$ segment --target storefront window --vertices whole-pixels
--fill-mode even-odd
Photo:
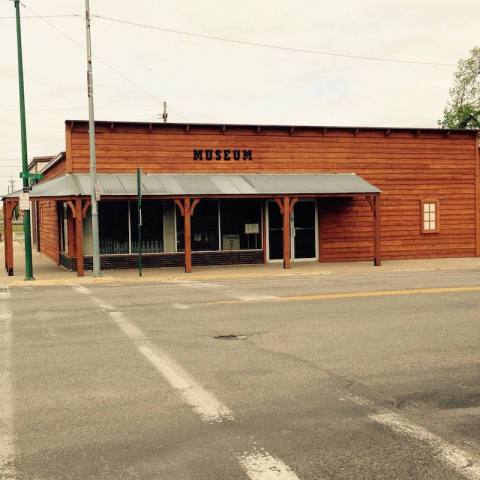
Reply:
[[[241,200],[220,200],[221,224],[221,234],[222,250],[262,249],[261,230],[261,200]]]
[[[191,219],[191,243],[192,251],[241,250],[262,249],[262,201],[243,199],[235,200],[224,200],[202,199],[196,207]],[[99,203],[100,254],[125,254],[138,252],[138,217],[136,201],[104,201]],[[165,251],[165,237],[170,246],[168,251],[174,251],[175,234],[174,207],[163,201],[143,200],[142,205],[142,253],[159,253]],[[184,219],[177,210],[176,219],[176,239],[178,252],[184,251]]]
[[[142,201],[142,253],[156,253],[164,251],[163,244],[163,201]],[[137,202],[132,201],[130,205],[131,231],[131,249],[132,253],[138,253],[138,215]]]
[[[99,227],[100,254],[122,254],[129,253],[129,242],[128,205],[128,201],[119,201],[111,202],[106,201],[98,203]]]

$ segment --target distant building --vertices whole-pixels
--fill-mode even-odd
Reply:
[[[28,173],[40,173],[56,156],[51,155],[49,156],[42,156],[34,157],[28,165]],[[33,202],[31,206],[31,223],[32,241],[33,245],[36,245],[39,251],[38,232],[38,217],[37,202]]]

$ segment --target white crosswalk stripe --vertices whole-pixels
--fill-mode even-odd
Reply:
[[[141,329],[127,318],[125,314],[96,296],[92,295],[89,289],[80,285],[75,285],[74,290],[84,295],[88,295],[93,302],[102,310],[106,312],[119,327],[126,336],[132,340],[141,354],[150,361],[174,389],[178,391],[186,404],[192,407],[202,420],[208,422],[234,421],[234,415],[231,409],[222,403],[213,393],[206,390],[182,367],[172,358],[147,338]],[[273,456],[263,450],[258,450],[255,444],[250,451],[236,457],[240,465],[251,480],[299,480],[295,473],[280,459]]]
[[[12,314],[10,310],[9,300],[11,295],[7,286],[0,288],[0,478],[3,480],[15,480],[16,476],[15,457],[15,448],[13,436],[13,407],[11,369],[12,337],[11,323],[12,321]]]

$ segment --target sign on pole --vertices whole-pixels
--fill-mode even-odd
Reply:
[[[30,200],[29,193],[27,192],[21,192],[19,196],[19,208],[21,211],[25,211],[30,210]]]
[[[43,178],[43,174],[41,173],[22,172],[21,172],[19,176],[23,179],[40,180]]]

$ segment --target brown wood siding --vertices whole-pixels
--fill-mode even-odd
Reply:
[[[40,252],[58,264],[59,262],[59,237],[58,226],[57,205],[55,201],[38,201],[39,219]]]
[[[71,132],[72,134],[73,125],[67,123],[65,132],[66,136],[65,140],[66,142],[66,148],[65,157],[66,155],[65,166],[66,172],[71,173],[72,171],[72,146],[71,142],[72,138]]]
[[[475,159],[476,177],[476,256],[480,256],[480,133],[477,133],[474,150],[476,161]]]
[[[475,137],[473,133],[400,130],[401,131],[338,129],[301,129],[290,132],[284,128],[261,129],[258,134],[253,127],[228,127],[224,133],[217,127],[193,127],[187,132],[185,128],[154,126],[150,132],[148,126],[122,125],[112,127],[100,124],[97,128],[97,170],[106,173],[134,172],[139,166],[146,172],[184,172],[236,173],[273,172],[355,172],[382,190],[381,202],[382,256],[387,259],[472,256],[476,254],[476,235],[478,216],[476,205],[476,184],[478,176],[475,154]],[[329,199],[319,201],[321,261],[370,260],[373,255],[373,214],[367,202],[362,199],[353,200]],[[71,161],[73,172],[89,172],[88,132],[85,124],[75,125],[71,133]],[[193,161],[193,149],[252,149],[253,160]],[[436,234],[421,234],[420,200],[435,198],[440,202],[440,232]]]
[[[57,177],[66,173],[66,162],[64,158],[57,163],[46,171],[43,175],[42,181],[44,181],[52,178]]]

